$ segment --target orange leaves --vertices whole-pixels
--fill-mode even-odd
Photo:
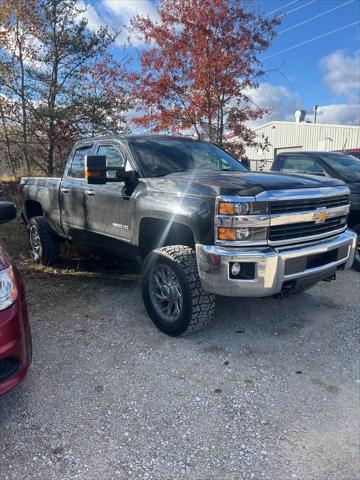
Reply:
[[[253,79],[259,74],[259,62],[257,56],[269,43],[274,34],[274,26],[278,20],[263,17],[248,8],[250,2],[241,0],[160,0],[158,7],[160,21],[156,23],[148,18],[137,17],[133,23],[133,28],[146,39],[148,47],[141,56],[141,71],[136,80],[133,93],[142,105],[142,116],[137,121],[143,125],[160,130],[178,131],[190,126],[197,135],[222,144],[226,133],[237,132],[249,141],[245,124],[250,119],[263,115],[263,110],[249,107],[245,91],[256,86]]]

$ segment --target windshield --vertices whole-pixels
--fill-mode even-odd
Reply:
[[[324,159],[328,164],[332,168],[344,179],[350,182],[360,182],[360,160],[350,155],[342,154],[329,154],[327,155],[322,155]]]
[[[212,172],[247,171],[246,167],[229,154],[220,148],[212,144],[192,140],[168,138],[145,138],[128,141],[130,148],[148,177],[163,176],[171,173],[182,172],[194,172],[199,173]]]

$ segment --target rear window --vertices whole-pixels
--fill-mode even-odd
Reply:
[[[283,168],[283,172],[304,173],[312,174],[317,175],[323,175],[325,174],[324,170],[318,162],[308,157],[302,156],[293,156],[284,158]]]

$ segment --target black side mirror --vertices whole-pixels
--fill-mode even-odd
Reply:
[[[90,155],[85,157],[85,176],[87,180],[88,184],[106,184],[107,180],[106,171],[107,171],[106,164],[106,156],[98,155]]]
[[[2,201],[0,201],[0,224],[9,222],[10,221],[16,218],[17,213],[15,205],[13,203]]]
[[[85,175],[87,179],[88,184],[105,184],[108,182],[124,182],[127,188],[135,188],[138,183],[139,174],[135,171],[127,171],[123,168],[113,167],[107,167],[106,162],[106,156],[96,155],[92,155],[88,156],[85,156]],[[115,178],[111,178],[107,177],[107,172],[114,171],[115,173]]]

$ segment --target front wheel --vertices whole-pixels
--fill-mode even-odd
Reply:
[[[357,248],[355,253],[355,257],[354,261],[353,268],[360,272],[360,224],[356,226],[353,229],[358,236],[357,241]]]
[[[144,264],[142,284],[142,296],[147,311],[154,324],[162,331],[171,336],[179,336],[187,333],[191,333],[204,327],[213,316],[215,307],[215,295],[205,292],[202,288],[198,272],[195,253],[193,249],[186,246],[177,245],[164,247],[153,251],[148,256]]]
[[[44,217],[38,216],[36,217],[32,217],[29,221],[29,252],[32,260],[36,263],[40,263],[46,265],[52,265],[56,263],[59,257],[60,247],[60,238],[52,231]]]

